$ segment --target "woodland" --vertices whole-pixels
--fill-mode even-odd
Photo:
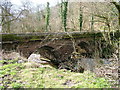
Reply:
[[[26,0],[22,1],[21,7],[14,4],[9,0],[0,0],[0,40],[1,38],[0,47],[1,51],[0,52],[0,89],[7,88],[100,88],[119,88],[120,84],[119,74],[120,72],[119,60],[120,52],[120,13],[120,1],[112,0],[106,0],[103,2],[79,2],[79,0],[75,2],[70,2],[70,0],[62,0],[52,7],[50,2],[46,2],[46,4],[41,4],[33,5],[32,1]],[[78,57],[73,59],[68,57],[65,62],[60,63],[56,69],[51,63],[52,60],[49,60],[49,58],[44,58],[44,53],[42,58],[38,54],[32,54],[27,58],[22,57],[19,52],[11,51],[7,51],[3,50],[2,46],[2,42],[4,42],[4,38],[8,38],[11,40],[15,40],[14,37],[5,37],[5,35],[10,34],[32,34],[36,33],[40,34],[45,33],[49,34],[54,33],[67,33],[69,37],[72,37],[71,42],[75,43],[74,38],[69,33],[82,33],[80,32],[89,33],[100,32],[103,37],[100,40],[102,41],[98,44],[102,46],[95,46],[100,48],[95,51],[100,50],[102,52],[98,54],[105,56],[101,57],[94,56],[94,58],[86,57],[83,58],[84,55],[75,51],[75,55],[81,55]],[[54,54],[48,50],[47,53]],[[86,48],[91,49],[91,46]],[[68,56],[73,56],[73,53]],[[80,65],[77,64],[80,60]],[[74,49],[77,47],[73,45]],[[94,69],[91,72],[91,68]],[[44,37],[47,38],[47,35]],[[84,46],[84,42],[82,45]],[[41,49],[43,52],[45,51]],[[36,38],[33,39],[36,40]]]

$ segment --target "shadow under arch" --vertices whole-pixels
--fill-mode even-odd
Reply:
[[[90,42],[86,42],[82,41],[76,45],[78,45],[78,47],[81,47],[79,48],[83,50],[80,50],[85,52],[81,52],[81,56],[82,55],[86,57],[91,58],[93,53],[93,47],[88,43]]]
[[[60,55],[59,51],[56,51],[55,48],[54,48],[50,46],[43,46],[39,48],[34,52],[40,54],[41,56],[48,59],[53,63],[56,65],[59,65],[61,55]]]

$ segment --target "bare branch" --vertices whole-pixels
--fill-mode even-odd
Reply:
[[[22,14],[23,10],[18,14],[18,16],[13,19],[6,22],[2,24],[2,26],[8,23],[18,19],[21,14]]]
[[[110,2],[113,3],[118,10],[119,13],[120,11],[120,4],[119,4],[116,2]]]

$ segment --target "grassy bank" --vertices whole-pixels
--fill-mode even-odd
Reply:
[[[27,62],[25,63],[16,63],[16,61],[14,60],[9,60],[6,62],[5,60],[1,60],[0,63],[4,64],[4,65],[0,67],[0,76],[1,80],[0,84],[0,88],[109,88],[110,86],[106,79],[104,78],[97,77],[92,73],[88,71],[86,71],[83,73],[77,73],[62,69],[63,70],[55,69],[56,68],[45,66],[47,67],[38,67],[38,65],[36,64],[32,64]]]

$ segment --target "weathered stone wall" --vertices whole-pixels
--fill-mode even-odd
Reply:
[[[25,34],[1,34],[2,36],[2,49],[4,49],[6,51],[14,50],[18,52],[24,56],[27,57],[34,52],[39,51],[39,53],[42,48],[42,52],[40,53],[43,53],[43,51],[51,52],[52,54],[55,53],[59,53],[59,55],[57,55],[61,57],[61,59],[67,59],[72,52],[76,52],[81,54],[82,56],[92,58],[96,56],[103,58],[106,58],[107,53],[109,57],[114,51],[112,48],[112,46],[105,41],[103,37],[103,34],[99,32],[90,32],[92,33],[84,32],[77,32],[73,33],[43,33]],[[116,33],[118,34],[115,33],[115,36],[110,38],[113,39],[113,40],[120,37],[117,36],[120,34]],[[52,48],[53,50],[54,51],[50,51],[49,48]]]
[[[88,70],[93,71],[94,67],[100,62],[100,63],[104,63],[100,60],[99,62],[99,58],[111,58],[111,56],[115,51],[114,47],[104,40],[102,33],[98,32],[99,33],[88,33],[82,32],[84,33],[80,33],[76,32],[78,33],[54,33],[48,34],[50,33],[36,34],[3,34],[2,47],[3,50],[6,51],[16,51],[20,53],[23,56],[28,58],[32,53],[40,54],[43,57],[48,59],[59,68],[63,68],[78,72],[83,72],[84,70]],[[119,39],[118,34],[119,36],[118,32],[116,35],[116,32],[114,37],[113,38],[111,34],[111,40],[117,40]]]

